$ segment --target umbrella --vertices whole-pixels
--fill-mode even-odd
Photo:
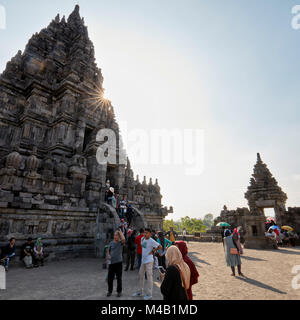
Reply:
[[[291,231],[295,230],[291,227],[289,226],[288,226],[282,226],[281,229]]]
[[[273,217],[267,217],[266,220],[269,221],[274,221],[275,223],[275,218]]]
[[[223,227],[227,227],[225,226],[229,227],[231,225],[225,222],[220,222],[215,226]]]
[[[276,225],[272,225],[274,226],[269,227],[274,230],[277,229],[280,231],[280,228]]]

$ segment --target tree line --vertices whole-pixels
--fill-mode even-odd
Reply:
[[[171,226],[172,227],[173,227],[175,231],[180,233],[185,228],[189,235],[190,234],[197,232],[204,232],[208,229],[210,229],[212,225],[213,227],[214,221],[213,215],[209,213],[204,216],[203,219],[191,218],[187,216],[185,217],[179,219],[181,220],[174,221],[173,219],[169,220],[164,220],[163,227],[164,231],[169,231]]]

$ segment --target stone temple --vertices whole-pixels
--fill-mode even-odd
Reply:
[[[264,211],[265,208],[272,208],[274,209],[276,221],[278,225],[288,225],[293,227],[298,232],[300,232],[300,207],[289,208],[286,211],[286,204],[287,196],[282,190],[278,183],[269,170],[267,166],[262,160],[259,152],[257,155],[257,159],[247,192],[245,193],[245,197],[248,201],[249,208],[238,208],[235,210],[228,210],[225,205],[220,215],[215,221],[215,225],[219,222],[223,221],[228,223],[233,227],[242,226],[245,233],[245,247],[252,248],[266,248],[270,246],[264,235],[266,218]],[[217,232],[218,229],[214,226],[210,232]]]
[[[121,199],[125,197],[134,207],[136,215],[134,221],[135,227],[146,226],[161,230],[164,217],[172,211],[172,207],[168,208],[162,206],[160,188],[157,182],[135,179],[129,160],[121,161],[124,151],[121,145],[121,139],[113,108],[110,102],[104,99],[103,79],[101,71],[96,65],[93,45],[89,38],[87,28],[79,13],[78,5],[67,20],[58,16],[44,29],[32,36],[22,54],[20,50],[8,64],[0,77],[0,246],[12,236],[16,237],[17,243],[21,243],[29,236],[33,237],[42,236],[52,258],[56,258],[81,254],[93,254],[112,238],[113,232],[120,222],[116,210],[104,202],[105,183],[108,179]],[[104,128],[112,129],[117,138],[116,163],[99,163],[96,158],[97,151],[106,140],[98,141],[97,136],[98,131]]]

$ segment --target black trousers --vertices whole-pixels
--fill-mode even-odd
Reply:
[[[128,250],[127,253],[127,262],[126,269],[128,269],[130,264],[131,261],[131,269],[135,268],[134,267],[135,259],[136,250]]]
[[[167,269],[166,266],[166,262],[165,255],[161,256],[158,256],[158,260],[159,266],[161,266],[166,270]]]
[[[108,276],[108,292],[112,293],[113,291],[113,281],[116,274],[117,280],[117,292],[120,293],[122,292],[122,262],[118,263],[111,264],[109,265]]]

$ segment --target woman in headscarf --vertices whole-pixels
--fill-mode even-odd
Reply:
[[[190,286],[190,279],[191,273],[188,265],[184,261],[181,253],[177,246],[171,245],[167,250],[166,254],[166,258],[168,262],[168,267],[165,273],[161,273],[161,277],[163,281],[161,285],[161,292],[165,300],[188,300],[188,296],[187,291]]]
[[[42,267],[44,264],[44,260],[43,245],[42,240],[41,238],[37,238],[36,242],[34,246],[34,266],[37,267],[39,266],[39,261]]]
[[[235,268],[237,265],[239,277],[240,276],[244,276],[241,271],[241,261],[240,256],[239,249],[237,245],[232,236],[231,232],[228,230],[225,231],[224,244],[224,250],[227,266],[231,267],[232,272],[232,276],[235,276]]]
[[[240,233],[242,229],[242,227],[241,226],[237,226],[239,227],[235,228],[232,235],[233,239],[237,245],[239,249],[239,253],[242,254],[243,254],[243,249],[241,244],[240,239],[241,238]]]
[[[183,241],[176,241],[175,243],[176,245],[180,251],[186,264],[189,266],[191,274],[190,279],[190,286],[188,290],[187,290],[189,298],[189,300],[193,300],[192,290],[192,286],[197,283],[198,283],[198,280],[199,274],[194,263],[193,262],[189,257],[187,254],[188,253],[188,249],[186,243]]]

